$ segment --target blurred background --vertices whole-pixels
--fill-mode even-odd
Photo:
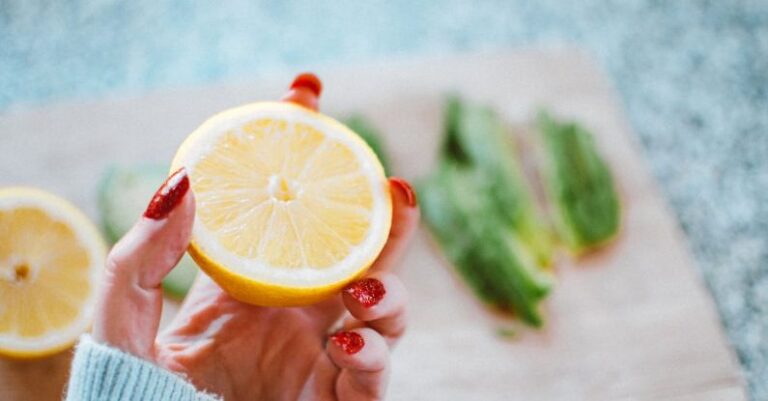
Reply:
[[[104,0],[0,0],[0,115],[52,103],[126,97],[167,89],[253,80],[276,71],[365,63],[520,47],[577,45],[587,50],[610,76],[625,106],[630,123],[663,190],[688,238],[705,281],[714,297],[729,338],[740,359],[754,400],[768,399],[768,1],[718,1],[590,0],[420,1],[227,1],[205,2],[138,0],[127,2]]]

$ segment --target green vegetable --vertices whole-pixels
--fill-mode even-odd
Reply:
[[[154,165],[144,165],[133,168],[125,168],[114,166],[109,168],[102,179],[98,195],[98,203],[101,214],[102,225],[108,240],[113,243],[117,242],[135,223],[144,211],[151,197],[167,176],[167,169]]]
[[[425,220],[447,256],[477,295],[485,301],[507,310],[513,310],[524,321],[535,326],[541,325],[542,321],[537,309],[538,302],[547,295],[550,288],[550,281],[534,261],[533,256],[509,227],[500,221],[491,197],[482,192],[485,186],[483,173],[460,167],[445,165],[426,180],[419,183],[418,190]]]
[[[581,253],[599,246],[614,238],[620,227],[620,202],[609,168],[599,153],[593,137],[584,127],[572,122],[560,123],[545,112],[540,112],[538,119],[538,129],[541,139],[543,158],[542,174],[547,192],[554,210],[554,218],[559,235],[567,247],[574,253]]]
[[[519,168],[515,147],[502,122],[490,108],[480,105],[465,103],[454,97],[449,99],[446,106],[445,137],[441,157],[442,163],[453,163],[476,169],[483,178],[481,182],[486,186],[480,190],[491,198],[494,207],[500,218],[507,223],[525,245],[532,250],[538,263],[542,266],[550,265],[553,258],[553,252],[550,232],[540,211],[536,206],[532,195]]]
[[[504,339],[510,340],[515,339],[518,335],[518,331],[513,328],[505,327],[500,327],[496,329],[496,335]]]
[[[344,124],[361,137],[371,148],[379,159],[385,171],[386,176],[390,174],[390,165],[383,142],[381,133],[377,130],[367,118],[359,114],[355,114],[345,119]]]
[[[188,254],[185,254],[179,262],[162,281],[162,286],[166,294],[174,298],[183,299],[191,288],[196,277],[197,276],[198,268],[195,262]]]
[[[167,167],[156,165],[143,165],[131,167],[111,167],[106,173],[99,188],[98,201],[104,231],[109,241],[115,243],[132,227],[144,211],[149,201],[154,193],[167,177],[168,171]],[[197,272],[197,266],[189,256],[185,255],[178,264],[163,281],[163,287],[168,294],[178,298],[183,298],[191,286]]]
[[[515,150],[497,116],[489,108],[461,102],[458,98],[451,98],[446,105],[445,135],[436,170],[417,185],[424,218],[444,252],[477,295],[485,301],[505,309],[513,310],[524,321],[537,327],[543,323],[537,305],[549,292],[551,284],[548,274],[541,269],[552,261],[552,250],[548,232],[515,161]]]

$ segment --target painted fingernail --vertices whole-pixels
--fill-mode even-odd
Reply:
[[[155,220],[160,220],[166,217],[181,201],[189,188],[189,179],[185,169],[182,167],[170,176],[160,187],[154,195],[149,204],[144,214],[145,217]]]
[[[350,355],[355,354],[361,350],[364,346],[365,342],[362,336],[357,333],[345,331],[341,331],[334,334],[329,338],[346,353]]]
[[[322,83],[316,75],[312,73],[302,73],[297,76],[294,80],[290,87],[291,89],[306,88],[312,92],[316,97],[319,97],[322,91]]]
[[[392,177],[388,180],[393,184],[393,186],[398,188],[406,197],[408,206],[415,207],[418,203],[416,195],[412,187],[405,179],[397,177]]]
[[[386,293],[385,287],[378,279],[372,278],[366,278],[352,283],[345,287],[343,291],[351,296],[362,305],[367,308],[369,308],[379,303]]]
[[[317,111],[319,107],[319,98],[322,91],[322,84],[319,78],[315,75],[311,73],[302,73],[297,76],[292,83],[288,92],[283,96],[282,101],[285,101],[300,105],[311,110]]]

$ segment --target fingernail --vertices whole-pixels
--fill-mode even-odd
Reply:
[[[388,180],[393,184],[393,186],[398,188],[406,197],[408,206],[413,207],[417,206],[417,198],[415,193],[413,189],[409,183],[405,179],[397,177],[392,177]]]
[[[319,78],[315,75],[311,73],[302,73],[296,77],[290,86],[290,90],[282,97],[282,101],[285,101],[300,105],[311,110],[317,111],[319,107],[319,97],[322,91],[322,84]]]
[[[316,97],[319,97],[322,91],[322,84],[319,78],[315,74],[311,73],[302,73],[297,76],[294,80],[290,87],[291,89],[306,88],[310,90]]]
[[[345,287],[343,291],[351,296],[362,305],[367,308],[369,308],[379,303],[386,293],[385,287],[378,279],[372,278],[368,278],[354,282]]]
[[[355,354],[361,350],[364,346],[365,342],[362,336],[357,333],[345,331],[341,331],[334,334],[329,338],[346,353],[350,355]]]
[[[185,168],[182,167],[170,176],[160,187],[154,195],[149,204],[144,214],[145,217],[155,220],[159,220],[165,218],[181,201],[189,188],[189,180]]]

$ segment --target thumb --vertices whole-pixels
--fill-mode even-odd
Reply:
[[[153,197],[145,213],[126,235],[114,246],[107,259],[105,282],[102,287],[94,321],[93,336],[95,341],[105,343],[146,359],[154,360],[154,345],[162,310],[162,296],[161,281],[178,262],[187,248],[194,219],[194,200],[186,170],[182,168],[169,177]]]

